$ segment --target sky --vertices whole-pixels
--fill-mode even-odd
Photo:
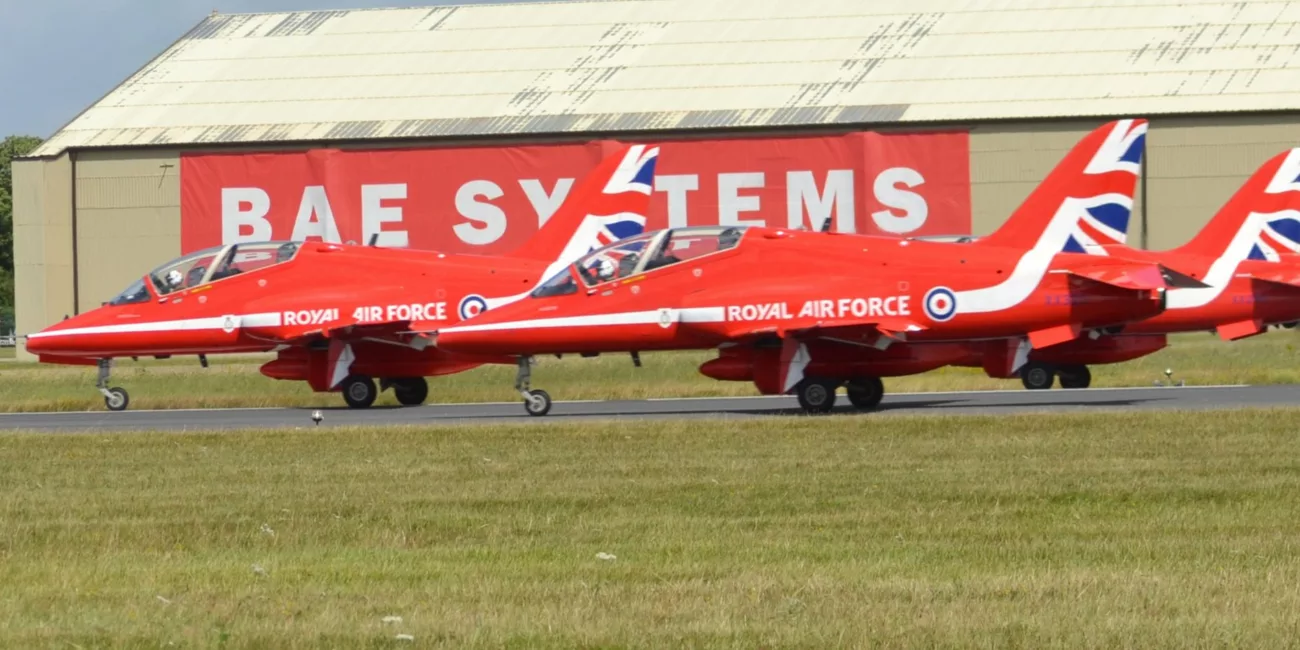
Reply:
[[[501,0],[133,0],[0,0],[0,139],[8,135],[31,135],[47,138],[161,52],[211,12],[238,13],[483,3]]]

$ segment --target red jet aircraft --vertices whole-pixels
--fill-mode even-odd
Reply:
[[[439,330],[435,346],[452,352],[520,356],[518,386],[530,414],[546,414],[551,404],[544,391],[529,391],[529,355],[719,348],[720,357],[701,366],[701,372],[716,379],[753,381],[763,394],[796,393],[805,411],[822,412],[832,409],[837,388],[844,383],[854,406],[873,409],[884,395],[880,377],[918,373],[969,359],[971,341],[981,341],[983,366],[994,376],[1012,376],[1033,348],[1043,348],[1159,314],[1164,309],[1167,269],[1151,263],[1063,252],[1072,236],[1089,228],[1087,219],[1111,221],[1130,212],[1146,127],[1143,120],[1125,120],[1106,125],[1085,138],[996,233],[970,244],[749,227],[680,228],[643,234],[590,254],[539,286],[528,299],[484,313],[468,322]]]
[[[459,372],[487,363],[515,363],[515,359],[454,353],[429,346],[430,334],[438,328],[526,297],[539,281],[551,276],[591,250],[643,232],[652,189],[658,149],[634,144],[605,159],[579,185],[527,245],[510,257],[493,257],[310,242],[237,243],[195,252],[158,267],[100,308],[72,317],[27,338],[27,348],[44,362],[99,366],[98,387],[111,411],[125,410],[130,400],[125,389],[108,386],[112,358],[195,354],[206,367],[208,354],[276,351],[278,357],[262,366],[261,372],[271,378],[306,381],[316,391],[341,391],[349,407],[370,407],[379,391],[391,386],[400,404],[422,404],[429,390],[425,377]]]
[[[1179,248],[1162,252],[1135,250],[1125,245],[1128,218],[1110,228],[1096,229],[1086,242],[1072,241],[1066,250],[1157,262],[1204,283],[1205,287],[1169,289],[1166,311],[1157,316],[1127,325],[1120,334],[1092,339],[1082,338],[1032,351],[1021,373],[1022,382],[1029,389],[1049,389],[1058,374],[1062,388],[1081,388],[1089,385],[1091,374],[1087,365],[1122,362],[1150,354],[1167,346],[1167,333],[1213,330],[1224,340],[1236,340],[1265,332],[1270,325],[1291,325],[1300,320],[1300,227],[1300,148],[1281,153],[1264,164],[1233,196],[1195,238]],[[979,366],[978,357],[961,364]]]

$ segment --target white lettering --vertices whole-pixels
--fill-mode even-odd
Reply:
[[[464,217],[482,224],[461,223],[453,227],[453,231],[463,242],[473,245],[486,245],[497,241],[506,232],[507,220],[505,212],[500,208],[486,201],[478,201],[477,197],[484,197],[489,200],[499,198],[504,194],[500,187],[491,181],[483,180],[476,180],[465,183],[457,192],[455,202],[457,212]]]
[[[326,242],[342,243],[324,186],[307,186],[302,196],[291,238],[296,241],[304,241],[310,237],[317,237]]]
[[[766,223],[761,219],[740,220],[739,214],[743,212],[751,212],[760,210],[760,197],[752,195],[740,196],[739,189],[763,188],[766,176],[761,172],[749,173],[726,173],[718,175],[719,207],[719,225],[756,225],[761,226]]]
[[[808,222],[812,230],[822,230],[826,221],[832,217],[832,205],[835,221],[835,229],[840,232],[855,233],[854,180],[854,170],[828,170],[823,190],[818,190],[813,171],[787,171],[787,192],[788,228],[798,228],[803,226],[805,207],[809,218]]]
[[[222,244],[263,241],[272,240],[272,227],[266,217],[270,209],[270,197],[262,188],[251,187],[221,188]],[[243,233],[246,227],[249,231],[248,235]]]
[[[883,171],[875,180],[873,188],[876,198],[885,206],[903,211],[903,216],[895,215],[891,210],[883,210],[872,213],[872,219],[879,228],[887,233],[902,234],[913,232],[924,225],[928,216],[928,204],[920,194],[898,188],[900,184],[910,188],[926,183],[924,177],[914,169],[903,167],[895,167]]]
[[[673,228],[688,226],[688,198],[687,193],[698,190],[699,184],[699,176],[694,174],[684,175],[656,175],[654,182],[655,191],[663,192],[667,194],[668,227]]]
[[[521,187],[537,215],[539,227],[545,224],[564,202],[572,188],[575,178],[562,178],[557,180],[556,184],[552,192],[547,193],[539,179],[523,179],[519,181]]]
[[[282,313],[282,321],[286,326],[293,325],[305,325],[329,323],[338,320],[338,309],[334,308],[325,308],[325,309],[286,311]],[[354,317],[358,314],[354,311]]]
[[[388,200],[405,199],[407,195],[407,184],[379,184],[377,185],[362,185],[362,224],[363,244],[369,244],[372,236],[378,234],[377,245],[391,247],[407,247],[409,242],[407,230],[396,230],[384,231],[382,224],[389,223],[401,223],[403,219],[402,207],[384,207],[383,201]]]
[[[861,298],[854,298],[850,304],[851,312],[854,317],[862,318],[868,315],[868,305],[867,301]]]
[[[873,297],[868,299],[867,313],[872,316],[878,316],[884,314],[883,305],[883,301],[877,297]]]

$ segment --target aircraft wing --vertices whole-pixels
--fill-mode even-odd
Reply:
[[[1098,264],[1077,266],[1060,271],[1066,273],[1072,277],[1095,283],[1131,290],[1146,290],[1164,288],[1168,286],[1161,268],[1156,264],[1114,262],[1103,258]]]
[[[768,336],[807,338],[831,338],[860,341],[868,344],[878,340],[881,336],[903,341],[908,333],[923,331],[927,328],[905,317],[880,317],[848,318],[827,319],[819,321],[814,324],[797,327],[784,327],[769,325],[757,326],[739,321],[727,334],[734,340],[744,340]]]
[[[1264,272],[1254,271],[1240,275],[1244,276],[1258,282],[1277,285],[1291,289],[1300,289],[1300,273],[1284,270],[1273,270]]]
[[[341,321],[337,321],[321,324],[276,328],[274,336],[263,336],[278,343],[288,345],[304,345],[313,341],[334,339],[345,341],[365,339],[386,341],[406,345],[421,349],[431,341],[430,335],[441,327],[445,327],[446,323],[434,321],[397,320],[378,322],[360,323],[351,318]]]

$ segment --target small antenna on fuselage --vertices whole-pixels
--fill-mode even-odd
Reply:
[[[825,233],[830,232],[832,225],[832,216],[827,214],[819,231]]]
[[[370,238],[367,246],[373,247],[377,244],[379,233],[373,233]]]

